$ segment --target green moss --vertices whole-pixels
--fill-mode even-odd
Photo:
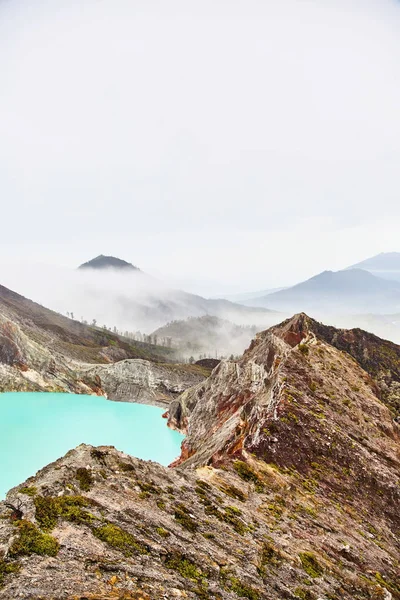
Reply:
[[[157,507],[161,510],[165,511],[166,509],[166,505],[164,501],[162,500],[157,500],[156,505],[157,503]]]
[[[135,467],[131,464],[127,462],[119,461],[118,465],[121,470],[122,471],[126,473],[134,473],[135,471]]]
[[[198,529],[198,525],[196,521],[188,514],[188,510],[185,506],[180,504],[174,508],[174,516],[176,521],[183,527],[189,531],[195,533]]]
[[[254,483],[256,487],[256,491],[261,492],[265,489],[260,478],[254,470],[246,463],[238,460],[233,463],[234,468],[239,476],[245,481]]]
[[[298,346],[298,350],[304,355],[308,355],[309,351],[309,349],[307,345],[303,343],[300,343]]]
[[[183,578],[189,579],[198,583],[202,582],[205,576],[200,569],[196,566],[194,562],[180,553],[176,552],[168,555],[165,562],[165,566],[170,569],[177,571]]]
[[[301,509],[302,507],[303,512],[310,516],[317,519],[318,513],[315,508],[306,506],[302,506]]]
[[[301,599],[302,600],[315,600],[316,596],[309,590],[303,589],[305,588],[299,588],[299,587],[295,589],[294,593],[296,597]]]
[[[166,538],[170,536],[170,532],[161,527],[157,527],[156,532],[157,530],[158,535],[159,535],[164,538]]]
[[[267,506],[267,508],[270,514],[276,519],[281,519],[283,513],[283,509],[282,506],[275,502],[270,502]]]
[[[32,487],[23,487],[18,490],[19,492],[19,493],[27,495],[32,497],[36,495],[37,491],[37,488],[34,486],[30,486]]]
[[[212,486],[203,480],[198,479],[197,478],[196,483],[198,487],[203,489],[204,490],[210,491],[212,490]]]
[[[45,531],[50,531],[56,526],[59,515],[58,507],[56,504],[56,498],[51,497],[47,497],[37,496],[34,500],[36,511],[35,516],[39,526]]]
[[[59,550],[59,545],[56,539],[49,535],[42,533],[32,522],[25,520],[21,520],[16,525],[18,529],[19,536],[13,543],[8,554],[12,557],[35,554],[41,555],[56,556]]]
[[[392,581],[387,578],[382,576],[381,573],[377,572],[375,574],[375,578],[377,582],[378,583],[383,587],[393,593],[396,594],[396,598],[400,593],[400,582],[397,583]]]
[[[110,546],[122,552],[125,556],[130,557],[136,554],[148,554],[148,549],[133,536],[133,535],[114,524],[110,523],[106,523],[105,525],[92,529],[93,533],[96,537]]]
[[[318,562],[314,554],[310,552],[304,552],[299,554],[300,559],[304,570],[310,577],[315,578],[320,577],[323,573],[323,568]]]
[[[137,481],[137,485],[139,486],[142,491],[148,494],[153,494],[158,495],[162,494],[162,489],[154,484],[153,482],[149,483],[141,481]]]
[[[250,600],[259,600],[260,596],[259,592],[253,588],[247,585],[242,581],[236,577],[232,575],[222,572],[221,575],[222,580],[225,582],[225,589],[235,593],[237,596],[249,599]]]
[[[224,511],[212,503],[210,499],[206,498],[201,500],[205,507],[205,514],[216,517],[219,521],[224,522],[232,526],[240,535],[244,535],[248,530],[247,526],[243,521],[238,518],[242,513],[238,508],[229,506],[224,508]]]
[[[242,515],[242,511],[236,507],[234,506],[229,506],[225,508],[225,512],[233,516],[240,516]]]
[[[314,479],[303,479],[302,484],[303,488],[308,492],[314,495],[318,487],[318,482]]]
[[[245,502],[247,498],[245,494],[239,489],[232,485],[228,485],[228,486],[219,488],[221,491],[230,497],[234,499],[240,500],[241,502]]]
[[[284,560],[282,555],[279,550],[274,547],[270,542],[264,542],[260,557],[260,563],[258,569],[259,574],[261,577],[265,577],[267,573],[267,567],[276,567],[280,565]]]
[[[51,531],[56,525],[59,518],[72,522],[83,524],[89,524],[96,520],[96,517],[82,509],[89,506],[93,503],[89,499],[79,496],[44,497],[40,496],[35,496],[34,501],[36,510],[35,517],[41,529],[45,531]]]
[[[19,571],[20,567],[17,562],[11,562],[5,561],[0,559],[0,587],[3,585],[6,577],[9,574],[15,573]]]
[[[220,519],[232,525],[236,532],[243,536],[246,533],[247,529],[246,525],[237,517],[243,513],[239,510],[234,507],[225,507],[225,514],[221,513],[221,517]]]
[[[93,477],[90,471],[86,468],[78,468],[76,471],[76,479],[78,480],[80,487],[83,491],[89,491],[91,488],[94,482]]]
[[[198,485],[195,489],[195,493],[199,496],[201,500],[207,499],[208,498],[208,494],[206,490],[201,487],[198,487]]]

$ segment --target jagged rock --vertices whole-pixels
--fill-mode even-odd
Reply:
[[[171,469],[125,456],[112,448],[80,446],[8,494],[8,503],[21,506],[23,521],[12,521],[12,510],[0,503],[0,546],[4,555],[0,560],[0,599],[26,599],[59,600],[117,598],[174,598],[228,600],[290,600],[299,599],[359,600],[400,599],[400,514],[400,431],[374,379],[347,353],[321,339],[312,321],[302,315],[258,335],[240,360],[220,363],[208,380],[183,393],[178,402],[182,412],[169,415],[188,431],[179,465]],[[37,540],[27,548],[25,538]]]
[[[199,366],[170,364],[166,361],[169,355],[173,358],[173,350],[163,349],[162,355],[158,354],[159,348],[136,342],[64,317],[37,304],[0,285],[0,391],[58,391],[89,394],[107,395],[116,400],[153,402],[165,407],[177,394],[207,377],[208,371]],[[121,366],[115,366],[120,361]]]

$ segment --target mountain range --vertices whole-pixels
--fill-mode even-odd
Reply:
[[[336,272],[326,271],[292,287],[270,294],[261,298],[250,300],[247,304],[258,306],[290,312],[298,310],[313,311],[318,314],[382,313],[395,312],[400,310],[400,281],[392,281],[378,277],[362,269],[350,269]]]
[[[389,253],[381,253],[373,257],[360,262],[352,266],[348,267],[348,269],[362,269],[382,278],[393,280],[400,281],[400,253],[394,252]]]
[[[134,331],[139,329],[148,333],[172,321],[185,319],[192,317],[213,316],[231,321],[239,325],[252,325],[257,324],[260,329],[277,322],[281,316],[270,310],[260,307],[249,307],[222,299],[209,299],[172,288],[147,274],[130,264],[113,257],[100,256],[80,266],[77,273],[79,277],[72,284],[79,286],[79,293],[74,293],[71,303],[75,314],[86,315],[89,320],[95,318],[98,322],[116,326],[120,329]],[[67,288],[64,293],[69,294]]]
[[[248,306],[254,306],[290,312],[309,311],[320,316],[370,314],[384,314],[400,312],[400,253],[383,253],[340,271],[325,271],[316,275],[305,281],[276,291],[272,290],[264,295],[251,293],[244,296],[242,302]]]

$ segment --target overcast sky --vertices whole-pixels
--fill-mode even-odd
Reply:
[[[382,251],[400,251],[400,174],[400,2],[387,0],[0,0],[0,192],[1,212],[0,263],[45,263],[73,267],[101,253],[116,255],[189,290],[210,294],[255,290],[296,282],[325,269],[338,269]]]

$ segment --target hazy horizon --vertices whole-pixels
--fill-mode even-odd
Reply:
[[[120,257],[177,287],[209,296],[291,285],[326,269],[337,270],[383,251],[397,250],[400,215],[397,186],[400,155],[400,80],[398,69],[400,54],[400,3],[389,0],[331,0],[326,2],[287,0],[277,3],[239,0],[215,2],[142,0],[93,0],[81,1],[11,0],[0,2],[0,60],[3,84],[0,99],[0,167],[3,225],[0,264],[41,264],[73,268],[101,253]]]

